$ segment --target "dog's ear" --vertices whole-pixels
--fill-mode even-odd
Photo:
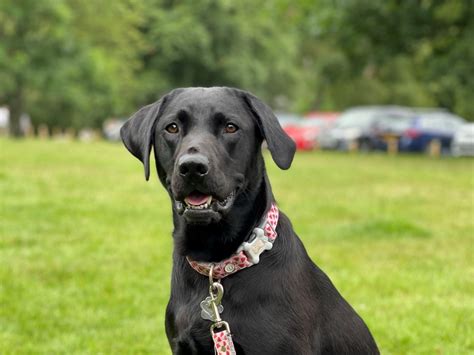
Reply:
[[[277,118],[270,107],[262,101],[253,95],[247,92],[238,90],[243,96],[244,102],[249,108],[256,120],[262,135],[266,141],[273,159],[279,168],[287,170],[290,167],[293,160],[296,149],[296,144],[285,132],[282,128]]]
[[[168,98],[165,96],[156,102],[142,108],[127,120],[121,128],[120,133],[123,143],[130,152],[143,163],[144,167],[146,181],[148,180],[150,175],[149,158],[153,141],[154,129],[156,123]]]

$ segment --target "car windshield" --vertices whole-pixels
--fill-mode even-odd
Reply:
[[[388,115],[390,116],[381,117],[378,119],[377,124],[378,128],[385,130],[400,132],[405,130],[408,129],[412,121],[411,117],[402,116],[398,115]]]
[[[276,115],[281,126],[283,127],[291,125],[297,125],[300,121],[301,119],[302,118],[297,115],[285,113],[276,113]]]
[[[463,119],[457,116],[451,114],[443,113],[426,113],[419,116],[419,124],[420,128],[430,130],[449,131],[453,131],[459,128],[464,123]]]
[[[349,111],[342,114],[335,124],[337,128],[348,128],[369,127],[373,120],[373,112],[367,111],[358,110],[356,111]]]

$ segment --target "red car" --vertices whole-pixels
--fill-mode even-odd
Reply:
[[[333,123],[340,115],[340,112],[329,112],[311,111],[313,112],[308,112],[304,117],[307,119],[319,119],[325,121],[329,123]]]
[[[318,137],[320,133],[332,125],[340,113],[328,112],[313,112],[305,116],[306,118],[291,123],[283,127],[285,131],[295,142],[298,150],[312,150],[318,148]]]
[[[285,131],[295,142],[298,150],[312,150],[317,148],[317,138],[321,128],[324,124],[324,122],[320,120],[306,119],[293,125],[289,125],[284,128]]]

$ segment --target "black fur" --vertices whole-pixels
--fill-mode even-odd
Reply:
[[[129,151],[144,163],[146,179],[149,175],[149,154],[153,145],[158,176],[170,195],[173,209],[174,233],[174,250],[170,300],[166,312],[166,332],[174,354],[214,354],[209,328],[211,322],[201,319],[199,304],[208,294],[208,279],[191,268],[186,260],[186,255],[195,260],[216,262],[229,257],[249,235],[274,200],[261,152],[262,141],[265,140],[276,164],[284,170],[290,167],[295,151],[294,143],[284,132],[269,107],[254,96],[244,91],[228,88],[191,88],[175,90],[157,102],[142,109],[128,120],[120,132]],[[378,354],[377,346],[364,322],[338,292],[329,279],[310,259],[287,217],[281,211],[277,230],[278,236],[272,249],[263,253],[259,264],[222,279],[225,292],[222,302],[225,309],[221,317],[229,323],[238,354]],[[183,211],[179,202],[194,191],[213,196],[215,200],[222,200],[236,191],[236,197],[228,209],[218,210],[216,205],[202,213]],[[179,158],[186,154],[207,163],[209,172],[202,176],[184,176],[179,173]],[[240,128],[234,133],[226,133],[226,125],[230,122]],[[180,130],[171,134],[167,129],[173,122]]]

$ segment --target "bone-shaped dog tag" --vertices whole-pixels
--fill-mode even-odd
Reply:
[[[200,303],[201,311],[201,316],[204,320],[208,320],[214,322],[218,320],[213,308],[212,303],[213,301],[210,296],[209,296]],[[218,304],[217,307],[219,314],[223,312],[224,309],[222,305]]]
[[[243,249],[246,255],[250,261],[254,264],[258,264],[260,260],[260,255],[266,250],[272,250],[273,245],[264,234],[263,229],[259,228],[255,228],[253,232],[255,236],[254,239],[249,242],[243,242]]]

